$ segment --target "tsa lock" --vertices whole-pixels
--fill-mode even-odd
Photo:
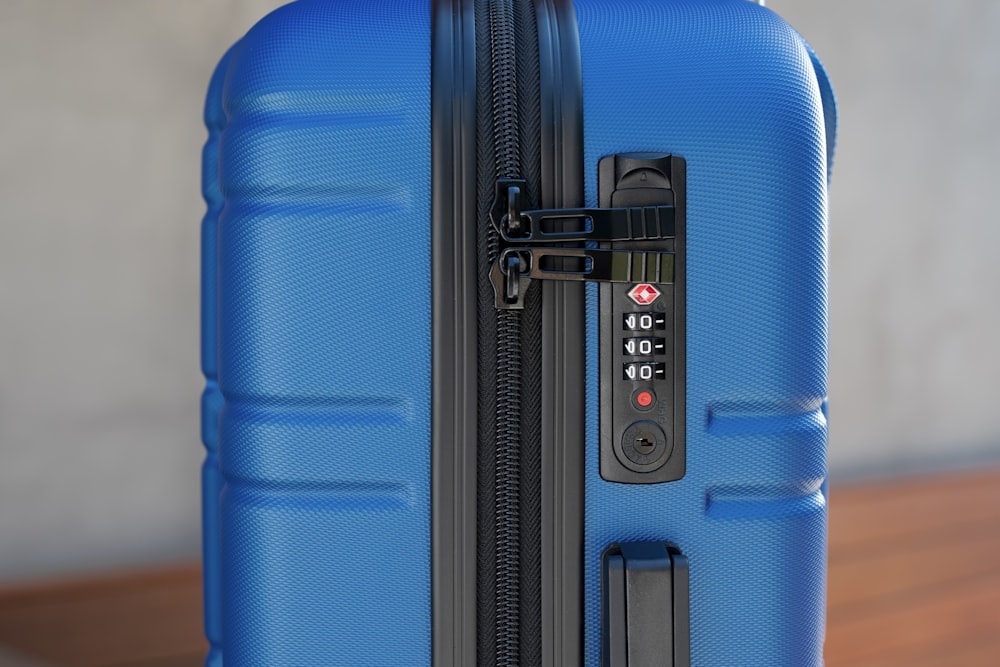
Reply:
[[[610,240],[600,244],[600,251],[613,254],[628,254],[633,258],[669,258],[669,271],[644,272],[645,266],[635,266],[627,280],[602,283],[599,288],[601,427],[600,473],[606,481],[643,484],[676,481],[685,474],[685,323],[686,211],[685,160],[677,156],[658,154],[623,154],[604,157],[599,164],[599,204],[609,210],[670,208],[671,214],[671,234]]]

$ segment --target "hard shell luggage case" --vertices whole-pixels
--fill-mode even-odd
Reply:
[[[300,0],[267,16],[226,54],[212,79],[206,110],[209,138],[204,155],[203,293],[205,606],[210,665],[737,667],[822,665],[826,550],[827,184],[836,120],[832,92],[820,63],[797,33],[771,11],[743,0]]]

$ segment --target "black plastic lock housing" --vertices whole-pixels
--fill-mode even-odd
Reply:
[[[685,427],[686,371],[686,163],[680,156],[658,153],[630,153],[607,156],[599,160],[599,207],[643,209],[668,207],[672,214],[671,234],[653,238],[637,235],[600,244],[600,248],[607,254],[669,258],[670,272],[631,271],[627,281],[600,284],[600,308],[601,476],[607,481],[636,484],[664,483],[681,479],[686,471]],[[641,404],[635,400],[639,394],[646,398]]]

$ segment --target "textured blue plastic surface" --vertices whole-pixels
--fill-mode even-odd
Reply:
[[[597,161],[604,155],[629,151],[671,151],[686,158],[688,191],[687,358],[687,475],[679,482],[646,486],[607,483],[598,475],[597,290],[589,292],[587,465],[585,511],[586,665],[599,665],[599,580],[601,551],[615,541],[662,540],[677,543],[690,559],[692,664],[696,667],[804,667],[821,665],[824,628],[826,505],[822,487],[825,477],[826,422],[822,409],[826,391],[827,355],[826,124],[819,85],[809,53],[798,35],[770,11],[742,0],[577,0],[583,58],[586,192],[588,206],[597,205]]]
[[[202,296],[202,353],[201,366],[207,382],[202,397],[202,440],[207,450],[202,470],[203,579],[205,632],[211,647],[206,663],[208,667],[221,666],[222,610],[219,500],[222,487],[222,476],[219,464],[219,419],[223,401],[218,384],[218,286],[217,282],[218,222],[224,203],[219,184],[219,139],[225,124],[225,115],[222,106],[222,90],[229,57],[228,53],[221,60],[212,77],[206,101],[204,117],[209,134],[203,153],[202,190],[208,208],[202,223]]]
[[[227,666],[332,665],[427,665],[430,660],[430,14],[428,1],[302,0],[268,15],[233,48],[225,66],[221,115],[209,99],[210,154],[218,141],[218,194],[212,181],[213,156],[207,154],[206,303],[212,304],[212,229],[218,211],[218,341],[213,340],[211,305],[206,306],[206,443],[212,452],[215,439],[212,346],[219,341],[218,382],[223,399],[218,437],[221,460],[221,574],[212,542],[211,494],[217,483],[210,452],[206,470],[206,557],[208,579],[221,580],[221,611],[208,581],[208,634],[217,645],[209,662],[218,661],[219,614]]]
[[[205,154],[203,365],[208,382],[204,397],[206,618],[211,667],[243,665],[427,665],[430,661],[430,209],[430,11],[428,1],[302,0],[265,18],[225,58],[212,82],[205,116],[211,133]],[[606,483],[598,475],[596,289],[589,290],[586,518],[586,666],[599,664],[599,566],[602,549],[615,541],[665,539],[682,547],[691,563],[692,662],[695,667],[807,667],[821,664],[825,588],[826,175],[836,122],[830,84],[799,36],[770,12],[744,0],[576,0],[583,53],[587,204],[596,205],[597,159],[625,151],[674,151],[688,162],[688,474],[680,482],[646,487]]]

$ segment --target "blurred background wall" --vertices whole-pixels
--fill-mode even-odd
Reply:
[[[202,99],[209,74],[225,48],[279,0],[2,0],[0,9],[0,581],[197,558],[200,542],[199,513],[198,226],[204,208],[199,195]],[[838,88],[842,129],[832,199],[831,405],[832,421],[831,462],[834,480],[960,466],[999,459],[1000,302],[996,272],[1000,227],[994,195],[1000,178],[1000,134],[994,130],[1000,92],[1000,4],[992,0],[923,1],[901,0],[772,0],[767,4],[799,28],[822,55]]]
[[[833,478],[970,465],[1000,456],[1000,276],[996,250],[1000,247],[1000,214],[992,199],[1000,177],[1000,134],[997,123],[1000,110],[1000,4],[994,0],[876,0],[768,0],[767,5],[798,27],[825,61],[838,94],[841,126],[831,200],[831,355],[830,359],[831,459]]]

